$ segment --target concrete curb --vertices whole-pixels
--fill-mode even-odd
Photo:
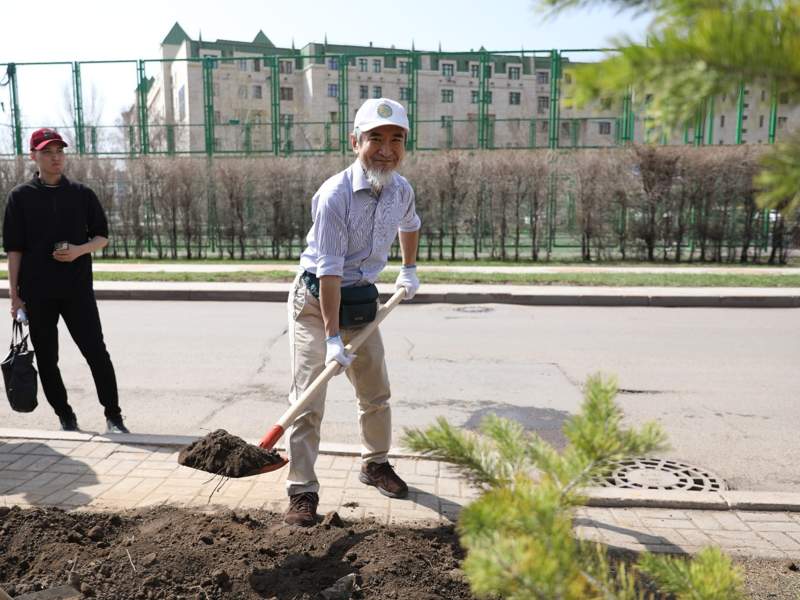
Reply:
[[[738,490],[727,490],[716,492],[689,492],[673,490],[646,490],[595,487],[584,490],[587,506],[616,509],[625,508],[652,508],[682,510],[743,511],[762,512],[800,512],[800,493]],[[52,440],[81,441],[118,444],[180,448],[196,440],[201,436],[146,434],[103,434],[92,432],[72,432],[0,428],[0,440],[20,439],[45,441]],[[360,448],[356,445],[321,443],[320,454],[351,457],[360,455]],[[389,456],[394,459],[433,460],[427,457],[393,448]],[[256,445],[259,440],[246,440]],[[281,444],[275,449],[286,450]]]
[[[530,293],[516,291],[512,293],[497,291],[465,291],[419,292],[410,303],[417,304],[443,303],[454,304],[505,304],[533,306],[637,307],[706,308],[800,308],[800,295],[791,291],[783,295],[764,295],[743,293],[739,295],[706,293],[702,294],[646,293],[633,288],[623,293],[601,293],[590,287],[580,287],[571,289],[568,293],[549,292],[534,288]],[[117,288],[105,287],[95,284],[95,296],[101,300],[181,301],[250,302],[286,302],[287,289],[237,288],[226,287],[222,284],[216,289],[209,287],[190,289],[183,287]],[[381,289],[382,301],[387,301],[393,292]],[[0,298],[8,298],[8,289],[0,289]]]

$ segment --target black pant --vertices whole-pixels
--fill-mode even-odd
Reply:
[[[58,319],[62,316],[71,336],[90,367],[100,402],[103,406],[106,418],[117,418],[121,414],[118,402],[118,392],[114,368],[104,342],[98,310],[93,291],[69,298],[38,298],[24,301],[29,320],[31,340],[33,344],[43,390],[47,400],[60,418],[68,416],[73,412],[67,401],[67,394],[58,365]]]

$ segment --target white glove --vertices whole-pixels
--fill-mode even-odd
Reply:
[[[343,342],[339,334],[326,338],[326,352],[325,365],[327,366],[330,362],[334,361],[338,362],[341,367],[337,370],[336,375],[342,373],[345,369],[349,367],[357,355],[353,354],[346,354]]]
[[[395,285],[396,289],[405,288],[405,300],[409,300],[413,298],[419,288],[420,284],[416,272],[416,265],[412,266],[402,266]]]

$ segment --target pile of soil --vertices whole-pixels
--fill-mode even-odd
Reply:
[[[474,600],[460,566],[464,556],[452,527],[416,527],[384,526],[372,521],[343,522],[332,512],[319,525],[307,529],[284,525],[279,514],[260,511],[235,511],[204,512],[168,507],[119,513],[64,512],[53,508],[22,509],[0,506],[0,586],[13,596],[70,583],[83,592],[81,597],[114,600],[174,600],[259,599],[282,600]],[[800,598],[800,566],[791,561],[748,558],[733,561],[744,573],[747,597],[757,600],[787,600]],[[622,561],[635,560],[635,556],[622,553]]]
[[[222,429],[218,429],[199,439],[181,450],[178,460],[179,464],[226,477],[240,477],[255,474],[263,468],[285,462],[275,450],[267,450],[248,443]]]
[[[280,515],[262,511],[233,511],[203,512],[167,507],[121,513],[66,512],[51,508],[0,507],[0,586],[13,596],[72,582],[85,596],[113,600],[185,599],[200,600],[222,599],[325,600],[367,599],[384,600],[465,600],[474,598],[459,566],[463,556],[452,526],[412,528],[382,525],[372,521],[344,522],[333,512],[315,527],[305,529],[283,524]]]

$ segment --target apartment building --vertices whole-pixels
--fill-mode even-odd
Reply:
[[[644,117],[620,101],[574,109],[568,107],[566,95],[553,87],[569,83],[571,62],[562,56],[554,66],[551,56],[526,52],[498,54],[482,50],[457,53],[379,47],[310,43],[300,49],[276,47],[261,30],[251,42],[192,40],[177,22],[161,43],[162,59],[146,86],[148,135],[151,150],[183,152],[304,152],[337,151],[345,148],[355,112],[366,98],[391,97],[403,103],[413,117],[412,146],[417,149],[480,148],[573,147],[606,147],[628,140],[646,141],[649,135]],[[771,117],[778,136],[800,118],[799,110],[784,93],[774,100],[766,89],[747,87],[741,100],[737,94],[718,98],[705,116],[701,128],[673,136],[669,143],[692,143],[701,131],[703,144],[768,143]],[[562,76],[553,81],[554,69],[561,69]],[[740,108],[742,112],[742,128],[737,127]]]

